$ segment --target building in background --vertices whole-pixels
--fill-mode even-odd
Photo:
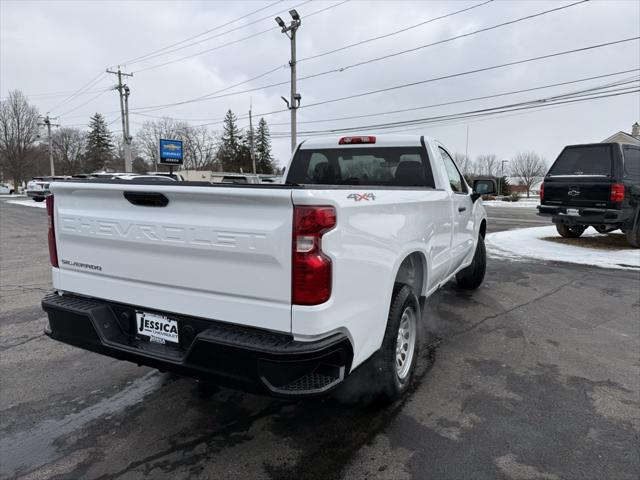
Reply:
[[[610,143],[615,142],[636,145],[640,145],[640,124],[637,122],[632,125],[631,133],[620,131],[609,137],[601,141],[601,143]]]

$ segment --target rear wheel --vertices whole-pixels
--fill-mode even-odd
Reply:
[[[412,289],[407,285],[398,285],[394,290],[386,328],[381,348],[374,356],[373,365],[375,379],[380,388],[383,398],[391,402],[400,397],[409,387],[412,381],[419,349],[418,334],[418,322],[420,318],[420,309],[418,300]]]
[[[456,279],[457,285],[461,288],[470,290],[477,289],[482,284],[486,270],[486,250],[483,237],[479,235],[476,249],[472,263],[467,267],[456,274]]]
[[[41,202],[45,200],[44,197],[34,197],[33,200],[37,202]]]
[[[579,225],[571,226],[561,223],[556,223],[556,228],[558,232],[562,237],[567,238],[579,238],[583,234],[587,227]]]

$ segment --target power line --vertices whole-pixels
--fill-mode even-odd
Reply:
[[[640,71],[639,68],[612,73],[582,78],[574,80],[555,83],[522,89],[462,99],[408,108],[365,114],[339,117],[302,121],[298,123],[302,124],[323,123],[363,118],[402,113],[432,108],[476,101],[523,93],[572,84],[614,76]],[[272,123],[269,125],[280,125],[277,123]],[[260,117],[263,114],[255,114]],[[285,123],[280,124],[285,126]]]
[[[224,23],[205,31],[187,38],[185,39],[155,50],[143,55],[121,62],[121,65],[130,65],[141,61],[146,58],[174,47],[185,43],[200,37],[224,27],[230,25],[269,8],[283,1],[284,0],[278,0],[270,4],[250,12],[232,20]],[[224,33],[230,33],[229,31]],[[164,53],[170,53],[169,51]],[[188,46],[182,47],[187,48]]]
[[[532,87],[493,94],[420,106],[366,114],[310,120],[298,122],[304,124],[330,122],[348,120],[408,112],[431,108],[494,98],[550,88],[616,76],[628,73],[640,71],[640,67],[616,72],[592,76],[566,81]],[[225,122],[222,120],[215,120],[211,118],[182,118],[170,117],[175,120],[191,122],[196,121],[196,122],[203,121],[207,122],[197,126],[207,126],[221,124]],[[289,111],[285,109],[269,112],[255,113],[255,117],[262,117]],[[136,115],[151,118],[161,119],[166,117],[156,115],[151,115],[144,113],[133,113]],[[270,123],[271,126],[278,125],[287,125],[290,123]],[[248,116],[239,116],[238,119],[241,120],[248,118]]]
[[[67,111],[58,115],[58,117],[63,117],[68,114],[75,111],[93,101],[104,94],[105,93],[110,91],[114,89],[110,86],[109,88],[100,90],[97,94],[86,101]]]
[[[249,39],[274,31],[274,28],[269,28],[250,35],[207,49],[158,64],[136,70],[134,73],[138,73],[162,67],[171,64],[182,61],[229,46],[243,41]],[[305,15],[305,19],[346,3],[351,0],[344,0],[338,3],[318,10]],[[298,8],[303,5],[310,2],[311,0],[306,1],[292,8]]]
[[[77,96],[88,90],[98,83],[104,78],[105,74],[104,72],[100,72],[97,76],[93,77],[89,82],[66,98],[52,107],[49,111],[54,111],[63,105],[64,105],[72,100]]]
[[[395,35],[441,19],[446,18],[492,3],[495,0],[488,0],[484,2],[470,7],[433,18],[384,35],[368,39],[334,50],[318,54],[310,57],[305,57],[297,62],[312,59],[350,48],[352,47]],[[258,75],[243,81],[200,97],[196,97],[193,101],[203,99],[251,82],[264,77],[281,69],[288,68],[288,65],[280,65]],[[319,11],[306,16],[305,18],[319,12]],[[272,31],[270,29],[266,31]]]
[[[473,118],[479,116],[483,116],[510,111],[515,111],[534,108],[551,105],[556,105],[602,98],[606,98],[639,92],[640,88],[636,87],[627,87],[617,90],[612,90],[605,92],[592,92],[580,94],[568,94],[566,98],[558,97],[551,97],[481,109],[474,110],[452,114],[414,119],[405,121],[356,126],[342,128],[319,130],[300,132],[301,136],[313,136],[344,132],[349,132],[357,130],[383,130],[414,125],[424,125],[448,120],[466,118]],[[272,136],[286,136],[285,132],[272,132]]]
[[[581,52],[632,41],[640,39],[640,36],[593,45],[586,47],[558,52],[505,63],[461,72],[403,84],[385,88],[363,92],[356,94],[322,101],[301,106],[301,108],[308,108],[335,102],[352,99],[385,92],[424,84],[447,79],[455,78],[472,74],[479,73],[540,60],[557,57],[569,54]]]
[[[356,68],[368,64],[388,59],[392,57],[412,52],[432,46],[448,42],[512,24],[544,15],[584,3],[589,0],[582,0],[571,4],[537,13],[499,24],[434,42],[409,49],[355,63],[338,68],[328,70],[305,76],[299,78],[298,81],[319,77],[334,73],[341,73],[349,69]],[[215,92],[192,99],[164,104],[137,108],[136,111],[154,111],[185,104],[243,94],[275,87],[285,85],[290,82],[284,81],[240,91],[219,95]]]
[[[61,91],[59,92],[55,92],[35,94],[24,94],[26,98],[41,101],[45,101],[57,98],[68,96],[76,91]],[[79,96],[87,95],[96,93],[102,91],[102,89],[95,89],[86,91],[78,95]],[[5,99],[8,97],[0,97],[1,99]]]
[[[433,46],[439,45],[485,32],[531,19],[588,2],[590,0],[581,0],[577,2],[563,6],[547,10],[541,12],[498,24],[448,38],[414,47],[378,57],[376,57],[363,61],[338,68],[306,76],[299,79],[301,80],[314,78],[332,73],[341,73],[349,69],[355,68],[409,53],[411,53]]]
[[[342,47],[299,59],[298,62],[301,62],[314,59],[362,45],[374,41],[390,37],[442,19],[451,17],[486,5],[493,2],[495,0],[488,0],[486,1],[469,7],[432,18],[386,34],[373,37],[347,45]]]
[[[427,79],[359,93],[309,104],[301,105],[301,108],[309,108],[320,105],[386,92],[434,82],[498,69],[531,62],[605,47],[632,41],[640,39],[638,36],[619,40],[597,44],[585,47],[557,52],[550,54],[489,66],[442,76],[434,77]],[[290,82],[280,82],[272,84],[236,92],[229,93],[206,98],[197,101],[212,100],[256,91],[283,85]],[[137,111],[154,111],[190,103],[194,103],[197,100],[188,100],[180,102],[176,102],[169,104],[141,107],[134,109]],[[299,81],[311,77],[311,76],[298,78]],[[278,110],[273,113],[278,113],[282,110]],[[316,74],[312,76],[318,76],[320,74]]]

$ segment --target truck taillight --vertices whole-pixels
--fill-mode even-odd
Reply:
[[[610,201],[614,203],[620,203],[624,201],[625,191],[624,184],[619,183],[615,183],[611,185],[610,196]]]
[[[330,258],[323,253],[321,241],[324,234],[336,225],[336,213],[335,208],[328,206],[294,206],[293,231],[292,258],[292,303],[299,305],[317,305],[325,302],[331,297],[332,279],[332,263]]]
[[[59,266],[58,261],[56,241],[55,236],[54,213],[54,195],[50,195],[46,197],[46,207],[48,219],[48,244],[50,257],[50,261],[52,266],[58,268]]]
[[[544,182],[542,182],[540,186],[539,196],[540,198],[540,202],[542,203],[544,199]]]

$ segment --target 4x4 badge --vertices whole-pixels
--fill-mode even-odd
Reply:
[[[367,201],[371,200],[375,200],[375,195],[372,193],[352,193],[347,196],[348,199],[352,199],[356,201],[360,201],[363,200]]]

